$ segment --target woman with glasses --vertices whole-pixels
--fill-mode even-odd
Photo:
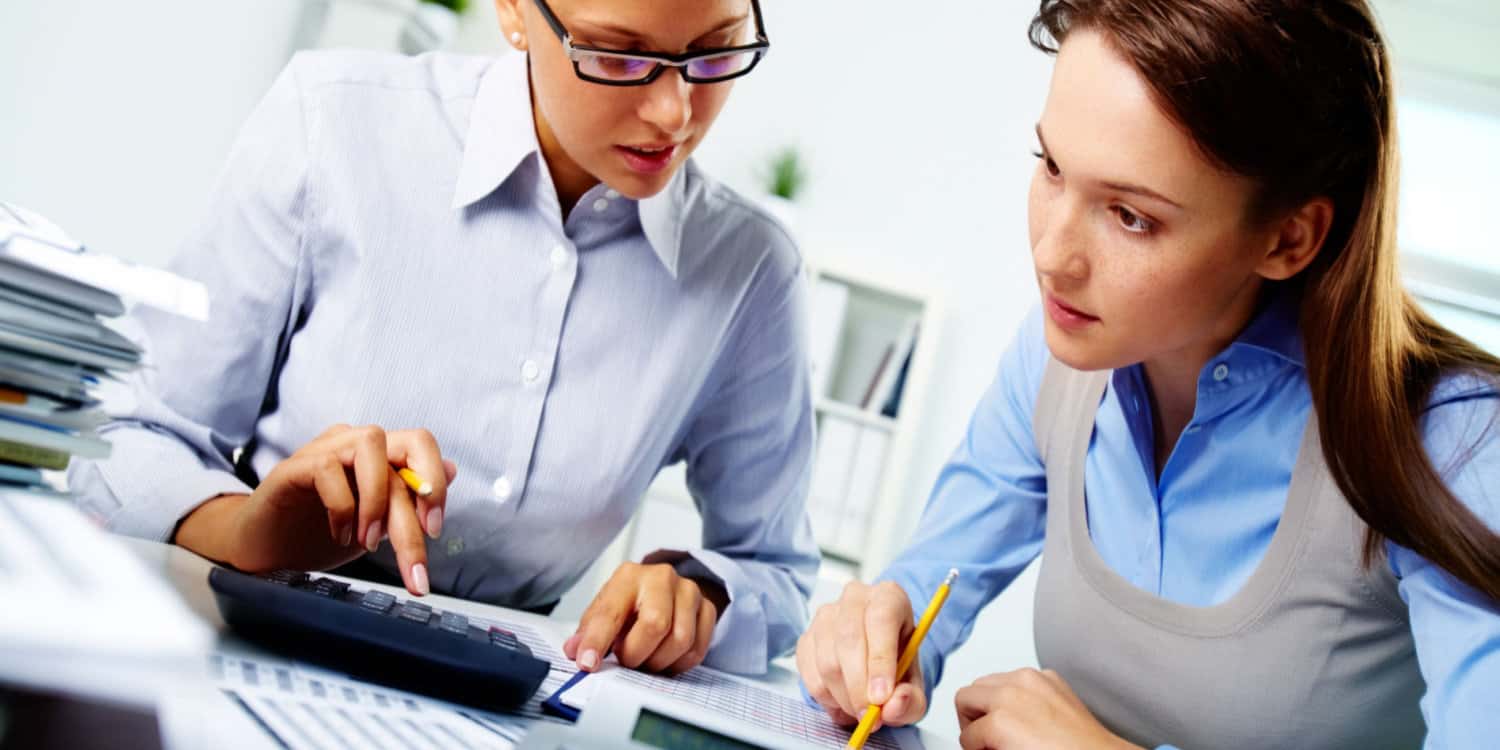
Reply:
[[[817,555],[804,514],[812,431],[806,357],[801,343],[798,254],[780,226],[690,162],[740,76],[750,73],[770,47],[755,0],[496,0],[506,39],[517,52],[494,59],[435,54],[412,58],[360,53],[302,53],[289,65],[243,128],[213,195],[209,216],[187,243],[174,269],[208,284],[214,302],[212,324],[198,327],[144,310],[135,318],[155,365],[131,385],[134,399],[106,429],[116,450],[109,460],[75,464],[70,480],[84,503],[116,531],[169,541],[248,571],[331,568],[399,579],[413,594],[442,593],[532,610],[548,611],[620,532],[660,468],[682,461],[703,521],[703,549],[660,551],[618,570],[590,606],[567,650],[584,669],[594,669],[610,648],[624,665],[678,672],[702,662],[753,673],[791,646],[802,625]],[[426,494],[408,490],[395,469],[409,468],[431,485]]]
[[[819,610],[796,652],[808,693],[846,724],[875,702],[887,724],[920,719],[948,656],[971,636],[976,614],[1040,554],[1034,626],[1039,669],[989,674],[956,693],[963,748],[1494,748],[1500,731],[1500,361],[1437,324],[1406,294],[1396,270],[1397,156],[1391,62],[1367,0],[1043,0],[1031,26],[1032,43],[1057,57],[1039,123],[1029,206],[1030,249],[1042,303],[1011,344],[955,455],[938,479],[912,544],[872,586],[850,583],[839,601]],[[897,649],[912,630],[913,614],[955,565],[962,572],[909,674],[895,675]]]

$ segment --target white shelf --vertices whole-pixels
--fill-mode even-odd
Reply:
[[[868,581],[878,574],[910,531],[904,520],[914,500],[905,493],[911,455],[937,353],[941,309],[936,297],[900,278],[883,279],[872,276],[857,260],[844,265],[817,265],[808,270],[813,279],[826,278],[850,287],[847,315],[839,327],[827,393],[814,394],[813,406],[819,429],[820,448],[828,426],[857,434],[860,442],[879,445],[857,468],[848,452],[844,494],[835,511],[810,491],[807,507],[816,528],[824,529],[818,540],[827,569],[842,571],[843,580],[853,576]],[[680,527],[680,519],[696,510],[687,489],[682,465],[664,469],[647,490],[642,507],[617,545],[621,552],[637,556],[650,546],[693,546],[698,538],[658,539],[665,526]],[[919,321],[919,329],[894,418],[853,405],[851,399],[862,397],[886,347],[913,317]],[[849,487],[860,487],[859,519],[845,513]],[[815,456],[814,475],[819,471],[821,452]]]
[[[906,540],[902,522],[910,500],[904,492],[916,429],[920,420],[935,356],[940,317],[937,297],[903,277],[881,277],[855,256],[846,262],[809,263],[815,374],[821,374],[826,392],[814,393],[814,408],[818,418],[819,435],[808,505],[820,549],[834,561],[853,565],[861,579],[871,579],[888,560],[893,549]],[[895,418],[854,405],[867,398],[882,371],[906,365],[905,381],[900,384]],[[909,338],[915,322],[915,347],[900,345]],[[896,391],[875,390],[877,400]],[[828,287],[824,282],[835,282],[848,291]]]
[[[879,413],[873,412],[845,403],[826,398],[822,398],[816,402],[815,409],[820,412],[835,415],[855,422],[862,425],[888,431],[894,431],[898,424],[897,420]]]

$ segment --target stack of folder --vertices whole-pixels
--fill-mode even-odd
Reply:
[[[187,305],[206,318],[206,295],[202,288],[149,269],[143,269],[89,253],[41,216],[0,201],[0,489],[47,495],[58,494],[42,470],[64,470],[72,456],[91,459],[107,458],[111,448],[95,431],[106,419],[97,394],[102,382],[140,367],[142,349],[104,323],[126,311],[121,292],[133,289],[190,300]]]

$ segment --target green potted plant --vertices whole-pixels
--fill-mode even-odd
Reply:
[[[467,9],[469,0],[419,0],[401,33],[400,44],[402,51],[408,54],[417,54],[441,48],[453,39],[457,29],[459,15]]]
[[[796,200],[802,195],[808,180],[808,172],[804,161],[796,146],[786,146],[774,154],[762,173],[763,205],[790,231],[796,232],[797,224],[797,211]]]

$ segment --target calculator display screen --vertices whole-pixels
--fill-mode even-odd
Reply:
[[[701,728],[685,722],[642,708],[631,734],[631,740],[664,750],[766,750],[760,746],[752,744]]]

